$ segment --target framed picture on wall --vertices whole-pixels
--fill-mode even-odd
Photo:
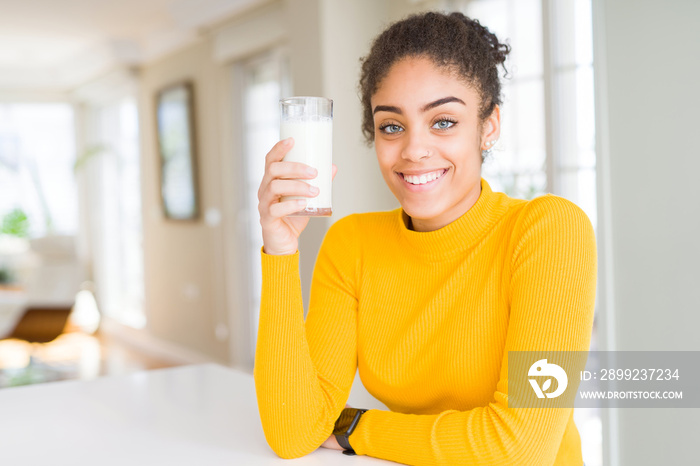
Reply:
[[[199,207],[196,164],[193,86],[191,82],[182,82],[165,88],[158,92],[156,102],[157,137],[160,163],[160,190],[165,217],[173,220],[196,220],[199,216]]]

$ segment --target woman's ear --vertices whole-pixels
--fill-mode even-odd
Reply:
[[[485,120],[482,126],[481,143],[481,150],[485,151],[491,149],[493,147],[500,136],[500,107],[496,105],[490,116]]]

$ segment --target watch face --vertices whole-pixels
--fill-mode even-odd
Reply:
[[[356,415],[359,409],[353,408],[344,408],[341,414],[336,422],[334,430],[332,435],[341,435],[347,432],[348,429]]]

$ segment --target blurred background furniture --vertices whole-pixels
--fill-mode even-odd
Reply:
[[[25,311],[27,303],[27,298],[26,294],[22,289],[8,286],[0,286],[0,339],[7,338],[12,332]]]
[[[62,235],[53,235],[29,240],[31,253],[35,254],[38,259],[27,277],[26,289],[29,308],[41,308],[45,310],[64,310],[73,306],[76,294],[80,291],[80,286],[86,277],[78,258],[74,236]]]
[[[92,293],[85,289],[84,274],[77,257],[74,236],[52,235],[25,241],[28,247],[20,247],[16,241],[13,248],[4,247],[3,264],[13,282],[4,284],[0,291],[0,339],[13,340],[15,345],[10,347],[18,350],[23,349],[24,356],[16,357],[0,354],[0,387],[8,385],[19,385],[72,378],[79,369],[78,364],[82,357],[72,350],[59,351],[44,345],[57,339],[65,332],[79,330],[88,335],[94,334],[99,324],[99,315]],[[90,309],[86,309],[86,293],[90,295],[92,305]],[[16,356],[22,351],[16,351]]]
[[[5,303],[0,316],[0,338],[13,328],[13,337],[42,342],[50,341],[57,337],[67,320],[82,284],[86,277],[78,258],[74,236],[62,235],[51,235],[26,241],[28,247],[24,250],[17,246],[12,254],[6,254],[4,260],[15,279],[11,285],[13,291],[7,291],[0,295],[1,303]]]
[[[53,341],[64,332],[73,307],[28,307],[23,310],[8,338],[12,338],[24,340],[33,343],[47,343]]]
[[[53,235],[29,240],[12,238],[11,243],[6,241],[6,247],[0,252],[5,269],[12,280],[0,289],[0,339],[11,337],[39,343],[43,343],[51,341],[60,335],[68,320],[85,277],[78,259],[74,236],[60,235]]]

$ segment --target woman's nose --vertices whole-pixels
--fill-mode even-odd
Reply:
[[[402,151],[402,157],[406,160],[417,162],[424,158],[431,157],[431,152],[430,147],[425,138],[419,134],[411,134],[406,140],[406,144]]]

